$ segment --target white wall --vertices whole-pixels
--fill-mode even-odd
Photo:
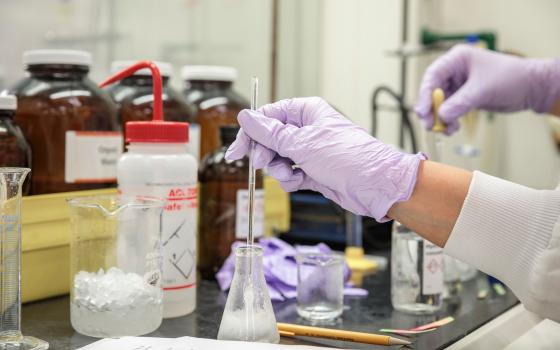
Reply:
[[[251,75],[258,75],[261,79],[261,90],[262,102],[267,102],[270,91],[271,11],[271,0],[118,0],[0,0],[0,65],[5,85],[11,85],[23,76],[22,51],[39,48],[68,48],[88,50],[95,56],[91,74],[92,78],[98,81],[107,76],[111,59],[156,59],[174,63],[177,74],[181,65],[188,64],[216,64],[236,67],[239,72],[238,91],[248,97]],[[181,85],[178,74],[172,82],[177,86]]]

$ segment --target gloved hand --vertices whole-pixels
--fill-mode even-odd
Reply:
[[[494,52],[474,47],[470,45],[462,44],[456,46],[433,63],[427,70],[422,81],[418,100],[415,110],[430,131],[433,125],[432,104],[431,96],[434,89],[440,88],[444,90],[446,99],[439,109],[440,118],[447,126],[449,135],[459,128],[458,118],[473,109],[481,109],[499,112],[511,112],[527,109],[531,109],[539,113],[544,113],[549,111],[554,103],[560,98],[560,60],[528,59]]]
[[[267,167],[270,175],[278,180],[286,192],[307,189],[316,191],[354,213],[373,217],[379,221],[387,221],[386,214],[395,202],[408,200],[414,188],[420,160],[425,158],[422,154],[412,155],[401,152],[379,141],[344,117],[321,98],[313,97],[284,100],[261,107],[258,112],[245,109],[239,113],[238,118],[241,128],[236,140],[229,148],[226,154],[226,160],[232,161],[241,158],[249,153],[250,139],[255,140],[257,145],[253,162],[257,168]]]

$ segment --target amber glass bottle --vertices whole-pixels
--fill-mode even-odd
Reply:
[[[116,162],[122,151],[122,137],[116,118],[116,107],[107,94],[99,89],[88,77],[91,56],[88,52],[68,50],[35,50],[25,52],[23,58],[28,75],[11,90],[18,98],[18,106],[14,120],[21,128],[32,149],[32,194],[41,194],[99,188],[114,185],[116,178]]]
[[[222,147],[207,155],[202,162],[199,175],[200,185],[200,216],[199,239],[199,269],[203,278],[212,279],[230,253],[231,245],[236,240],[245,241],[247,236],[248,211],[248,157],[232,162],[226,162],[224,156],[229,145],[234,141],[239,128],[234,126],[221,126],[220,132]],[[256,189],[254,238],[262,237],[264,222],[264,199],[262,174],[258,170],[256,180]]]
[[[118,118],[123,131],[126,122],[133,121],[147,121],[152,120],[153,97],[151,72],[147,69],[143,69],[134,73],[133,75],[123,79],[108,89],[109,93],[118,106]],[[172,67],[169,63],[163,62],[155,62],[159,69],[162,76],[163,88],[163,93],[162,97],[163,101],[164,117],[166,121],[193,122],[194,112],[193,108],[188,106],[183,100],[182,96],[171,87],[169,83],[170,77],[172,73]],[[114,61],[111,66],[111,72],[115,73],[132,65],[136,61]]]
[[[21,130],[18,125],[14,123],[14,117],[17,104],[17,98],[13,95],[0,95],[0,167],[31,167],[31,150]],[[23,191],[24,195],[28,194],[30,189],[29,180],[25,180]]]
[[[237,77],[237,73],[235,69],[230,67],[212,66],[184,66],[181,71],[182,78],[185,83],[185,88],[183,92],[187,103],[195,108],[196,115],[194,120],[200,129],[200,159],[217,149],[220,145],[219,127],[223,125],[238,125],[237,119],[237,115],[242,109],[249,108],[247,101],[233,90],[233,83]]]

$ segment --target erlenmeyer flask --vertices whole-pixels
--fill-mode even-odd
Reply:
[[[231,340],[276,343],[280,340],[275,317],[264,276],[263,265],[263,251],[261,247],[254,245],[249,245],[236,248],[236,260],[234,276],[231,285],[221,322],[217,339],[222,340]]]
[[[1,313],[0,318],[0,350],[43,350],[49,347],[48,343],[39,339],[21,335],[21,292],[20,288],[21,264],[21,218],[20,214],[21,206],[21,188],[26,176],[31,169],[25,168],[0,168],[0,259],[1,263],[0,272]]]

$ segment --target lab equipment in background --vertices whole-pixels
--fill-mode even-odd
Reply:
[[[227,125],[220,127],[221,148],[205,156],[201,163],[201,168],[199,173],[200,189],[199,261],[198,267],[203,278],[212,279],[231,252],[231,246],[234,241],[246,241],[247,237],[248,215],[248,200],[249,196],[247,188],[249,165],[248,157],[232,162],[227,162],[224,157],[228,148],[235,139],[239,130],[239,126]],[[258,171],[256,175],[254,238],[258,240],[263,235],[264,227],[264,196],[262,172]]]
[[[391,299],[393,307],[400,311],[413,314],[433,314],[442,307],[444,286],[443,271],[443,254],[442,249],[425,240],[409,229],[399,223],[395,222],[393,232],[391,259]]]
[[[351,280],[357,285],[361,285],[363,277],[366,274],[375,271],[378,265],[376,261],[366,259],[364,255],[363,240],[363,218],[360,216],[347,211],[346,214],[346,226],[347,242],[345,252],[346,261],[352,272]]]
[[[184,66],[180,72],[185,85],[183,92],[187,104],[195,108],[195,125],[192,125],[193,133],[200,136],[192,139],[192,143],[200,143],[199,160],[207,154],[215,150],[220,146],[219,127],[223,125],[237,125],[237,115],[242,109],[249,108],[249,103],[232,89],[238,73],[233,67],[211,66]]]
[[[324,254],[310,253],[297,254],[296,258],[298,270],[297,274],[298,278],[297,289],[297,311],[300,316],[309,320],[318,321],[331,320],[340,316],[343,311],[344,266],[344,256],[331,253]]]
[[[129,197],[121,196],[99,196],[75,198],[68,201],[71,218],[70,261],[71,271],[70,306],[70,317],[72,326],[77,332],[94,337],[111,337],[143,335],[155,330],[161,325],[163,312],[162,297],[161,238],[161,219],[164,202],[158,199],[143,197]]]
[[[314,246],[305,246],[299,245],[295,247],[277,238],[262,238],[259,243],[263,250],[263,257],[265,277],[267,282],[270,298],[275,301],[281,301],[296,298],[297,294],[296,290],[297,286],[297,267],[296,256],[303,253],[324,254],[332,254],[334,253],[324,242]],[[235,253],[235,249],[246,244],[238,241],[232,245],[232,253],[216,275],[217,280],[221,290],[226,291],[229,289],[234,275]],[[350,270],[347,265],[344,265],[344,295],[359,297],[368,295],[368,291],[364,289],[356,288],[349,283],[350,274]]]
[[[250,142],[249,157],[248,182],[248,207],[247,244],[250,246],[254,244],[254,232],[253,232],[255,221],[255,202],[256,180],[256,169],[254,165],[254,161],[256,145],[255,141],[251,140]],[[251,84],[251,103],[250,108],[255,111],[257,110],[258,96],[258,77],[253,76]]]
[[[256,245],[237,247],[236,254],[235,271],[220,325],[217,340],[235,340],[274,343],[279,343],[279,335],[275,317],[264,276],[263,263],[263,249]]]
[[[0,342],[0,349],[27,350],[44,350],[49,348],[49,343],[36,338],[22,335],[21,329],[21,207],[22,185],[30,169],[23,168],[0,167],[0,229],[2,236],[0,243],[0,255],[1,263],[0,270],[1,290]]]
[[[122,151],[122,135],[116,119],[116,108],[108,95],[97,87],[88,77],[89,68],[92,63],[92,57],[88,52],[69,50],[34,50],[23,53],[23,60],[28,75],[11,90],[18,98],[18,106],[14,120],[21,128],[31,147],[33,155],[32,163],[31,194],[41,194],[109,187],[116,182],[116,163]]]
[[[0,94],[0,167],[23,167],[27,168],[31,166],[31,149],[20,128],[13,120],[17,106],[17,99],[14,95]],[[30,186],[30,181],[26,180],[22,188],[23,195],[29,194]]]
[[[447,284],[445,293],[447,298],[457,294],[460,288],[460,282],[468,280],[476,276],[477,270],[469,265],[444,254],[444,279]],[[441,120],[439,114],[439,109],[445,98],[443,90],[438,88],[433,91],[432,98],[432,111],[434,119],[434,124],[431,135],[435,141],[435,146],[431,154],[435,161],[442,162],[443,146],[442,133],[446,132],[446,126]],[[465,124],[476,123],[476,115],[468,116]],[[475,125],[469,125],[470,129],[466,132],[474,132]]]
[[[247,236],[247,245],[236,248],[236,260],[234,276],[230,286],[228,295],[218,334],[218,340],[237,340],[274,343],[279,343],[279,334],[277,329],[275,316],[264,275],[263,262],[263,249],[254,244],[254,235],[253,231],[254,223],[256,172],[252,162],[254,155],[254,143],[252,142],[249,156],[248,179],[248,203],[247,207],[248,217],[245,228]],[[258,79],[253,77],[251,85],[251,109],[256,110],[258,98]]]
[[[125,78],[107,89],[118,107],[118,119],[122,129],[125,130],[125,124],[130,121],[150,121],[152,117],[154,99],[152,93],[152,89],[153,83],[151,74],[149,69],[142,69],[137,71],[131,76]],[[164,117],[166,121],[186,122],[192,123],[194,118],[194,110],[185,103],[182,96],[171,87],[169,83],[172,72],[172,67],[169,62],[154,62],[160,70],[163,85],[162,92],[163,107]],[[111,65],[111,73],[114,74],[132,65],[137,61],[128,61],[114,61]]]
[[[447,129],[445,124],[441,120],[439,116],[439,109],[445,98],[444,93],[442,89],[438,88],[433,91],[432,96],[432,111],[434,122],[431,132],[431,136],[434,141],[434,145],[433,149],[430,153],[433,158],[436,162],[441,162],[442,155],[443,151],[443,144],[442,135]]]
[[[162,98],[162,82],[157,66],[149,61],[141,61],[105,80],[100,86],[105,86],[131,75],[137,70],[147,68],[151,71],[153,79],[153,121],[127,122],[125,131],[126,139],[129,144],[127,150],[118,161],[117,174],[119,191],[124,196],[148,196],[167,199],[162,218],[162,235],[164,255],[163,262],[164,318],[184,316],[196,309],[196,250],[198,193],[197,188],[197,163],[195,158],[188,153],[187,146],[189,139],[189,123],[164,121]]]
[[[455,33],[438,33],[431,30],[427,28],[423,28],[420,34],[420,38],[422,45],[429,46],[436,45],[442,42],[463,42],[467,41],[471,37],[476,36],[478,40],[486,43],[486,47],[490,50],[495,51],[497,46],[497,35],[493,32],[479,31],[481,32]]]

